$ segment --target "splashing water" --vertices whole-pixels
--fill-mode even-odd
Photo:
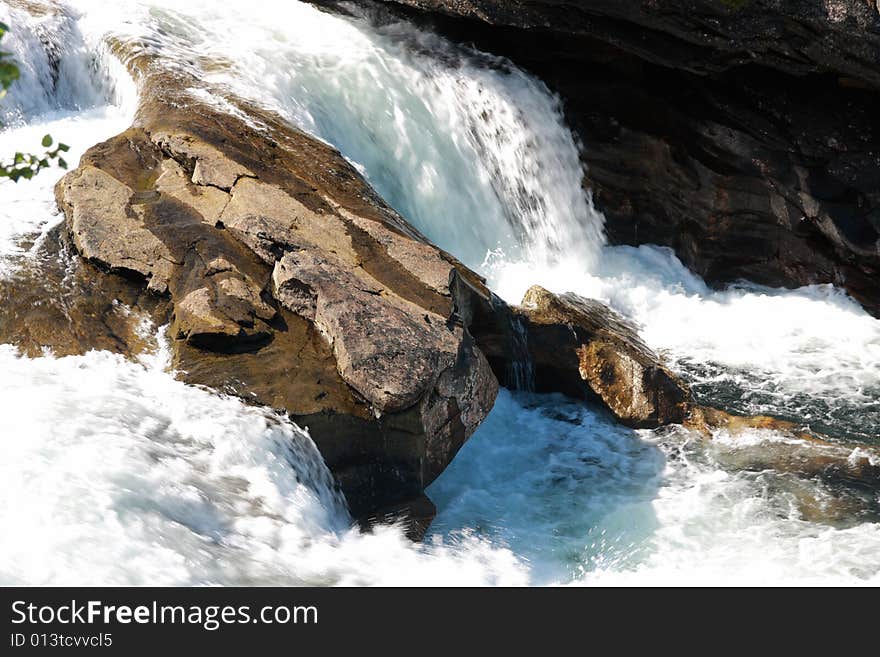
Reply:
[[[180,8],[177,2],[119,3],[101,10],[103,25],[116,36],[162,44],[158,52],[179,66],[189,61],[201,80],[219,85],[281,114],[296,125],[336,146],[362,171],[377,191],[425,234],[475,268],[493,251],[548,263],[567,249],[574,249],[586,265],[594,264],[603,241],[602,220],[581,189],[583,175],[575,142],[563,122],[560,101],[541,83],[502,59],[458,48],[438,37],[399,23],[376,29],[365,19],[345,20],[298,1],[274,6],[273,11],[255,12],[245,7],[231,7],[215,13],[211,2],[201,0]]]
[[[0,524],[0,582],[37,584],[216,583],[366,584],[879,583],[880,526],[864,505],[821,482],[772,473],[731,471],[718,449],[692,444],[684,431],[634,432],[616,425],[601,413],[555,396],[503,393],[489,418],[429,491],[440,512],[424,545],[412,545],[393,526],[368,535],[350,528],[350,520],[307,434],[283,418],[175,381],[161,352],[140,364],[102,352],[67,358],[26,358],[0,345]],[[14,29],[3,43],[26,67],[26,75],[0,107],[9,128],[0,133],[0,152],[32,147],[48,131],[79,151],[127,127],[133,114],[134,86],[105,48],[106,36],[145,42],[171,65],[193,66],[202,80],[265,106],[343,151],[386,199],[432,240],[486,274],[496,291],[514,303],[531,284],[598,297],[640,323],[645,341],[664,352],[705,397],[740,410],[775,412],[851,438],[873,441],[880,432],[880,325],[839,292],[825,286],[785,292],[748,286],[713,292],[664,248],[603,247],[602,220],[582,190],[578,146],[563,121],[559,100],[540,83],[505,60],[462,48],[401,22],[378,24],[365,15],[336,16],[295,1],[223,10],[207,2],[64,3],[62,14],[32,18],[0,3],[0,18]],[[49,171],[26,185],[0,184],[0,276],[25,256],[32,241],[58,220]]]

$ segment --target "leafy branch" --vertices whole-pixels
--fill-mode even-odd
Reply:
[[[19,78],[20,74],[18,67],[15,63],[10,53],[2,51],[0,51],[0,100],[4,97],[10,85]],[[6,24],[0,22],[0,41],[9,28]]]
[[[59,143],[53,147],[53,138],[49,135],[44,135],[41,144],[45,150],[41,156],[29,153],[15,152],[11,162],[0,162],[0,178],[8,178],[16,182],[21,178],[30,179],[43,169],[52,166],[53,159],[60,168],[67,169],[67,163],[60,153],[68,152],[69,148],[66,144]],[[0,100],[5,96],[9,88],[20,76],[20,71],[11,54],[0,50]],[[4,23],[0,22],[0,41],[9,28]]]
[[[57,165],[63,169],[67,169],[67,163],[60,153],[69,151],[69,147],[61,142],[53,148],[49,148],[53,145],[53,138],[48,134],[43,137],[41,144],[46,150],[41,156],[19,152],[15,153],[12,162],[0,164],[0,178],[8,178],[16,182],[21,178],[30,179],[43,169],[51,166],[52,160],[56,160]]]

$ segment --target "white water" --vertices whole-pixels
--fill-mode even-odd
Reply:
[[[102,352],[75,358],[23,358],[0,346],[0,581],[32,583],[475,583],[840,583],[880,581],[880,525],[852,513],[834,526],[807,520],[803,499],[825,510],[847,505],[836,490],[770,473],[733,473],[719,467],[719,455],[689,444],[684,433],[631,432],[560,398],[502,393],[494,412],[429,492],[441,511],[424,546],[411,546],[394,527],[367,536],[351,529],[304,432],[281,419],[174,381],[159,353],[146,363],[131,363]],[[300,3],[255,3],[217,13],[209,2],[74,3],[72,20],[41,24],[47,34],[66,35],[62,69],[75,85],[46,86],[46,59],[34,34],[2,42],[34,71],[3,104],[16,126],[0,134],[0,153],[35,145],[49,131],[79,151],[127,126],[132,110],[131,84],[100,46],[104,34],[141,38],[174,62],[228,61],[229,67],[200,74],[201,79],[262,103],[343,150],[387,200],[440,245],[484,271],[500,294],[515,302],[531,283],[602,298],[643,325],[643,336],[699,382],[706,393],[745,408],[783,413],[871,440],[880,427],[880,324],[833,289],[711,291],[663,249],[602,247],[601,220],[581,190],[577,147],[562,119],[558,102],[543,85],[497,58],[465,51],[408,26],[373,27],[365,18],[339,18]],[[54,171],[27,183],[0,185],[0,273],[17,265],[22,241],[58,221],[51,194]],[[0,20],[38,32],[31,21],[3,14]]]

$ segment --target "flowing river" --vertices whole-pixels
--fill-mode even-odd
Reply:
[[[396,526],[362,534],[352,523],[307,432],[277,415],[175,380],[161,328],[144,323],[143,332],[155,347],[137,362],[103,351],[68,357],[25,357],[6,344],[0,352],[0,584],[744,584],[880,584],[880,491],[849,491],[827,481],[736,469],[736,445],[697,444],[681,430],[633,431],[617,425],[604,413],[558,396],[502,391],[490,416],[428,492],[440,510],[423,543],[413,545]],[[826,285],[784,291],[743,284],[715,292],[664,248],[605,246],[602,218],[583,189],[579,145],[564,122],[560,101],[539,81],[503,59],[461,47],[406,23],[351,6],[346,14],[327,13],[303,2],[254,2],[217,7],[209,1],[81,2],[35,4],[31,13],[0,1],[0,20],[12,28],[1,43],[20,63],[23,75],[0,105],[0,156],[36,149],[47,132],[71,145],[71,165],[86,148],[129,127],[139,92],[108,44],[112,40],[135,43],[157,55],[161,65],[187,67],[210,87],[248,99],[340,149],[385,199],[433,241],[485,275],[493,289],[514,304],[532,283],[601,299],[637,323],[646,342],[664,355],[704,401],[743,413],[772,413],[841,439],[880,445],[880,324],[840,291]],[[25,265],[61,218],[51,191],[61,172],[54,168],[27,182],[0,182],[0,278]],[[755,431],[754,445],[781,439]],[[201,89],[202,101],[225,102]]]

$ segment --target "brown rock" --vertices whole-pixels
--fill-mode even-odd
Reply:
[[[21,353],[33,357],[41,356],[47,347],[57,356],[80,355],[91,349],[115,351],[133,356],[158,348],[152,332],[143,330],[152,323],[158,325],[166,321],[167,309],[163,300],[123,276],[110,276],[76,256],[66,231],[56,228],[40,243],[34,256],[21,258],[10,272],[0,278],[0,342],[14,345]]]
[[[59,182],[56,193],[77,251],[100,268],[138,278],[169,299],[175,365],[186,381],[206,385],[285,411],[310,432],[358,517],[419,498],[492,408],[498,385],[488,363],[464,327],[450,320],[454,303],[448,284],[452,273],[464,267],[425,240],[375,194],[338,152],[235,98],[228,99],[266,129],[257,132],[239,117],[220,113],[190,97],[186,90],[198,83],[179,74],[167,74],[140,57],[130,60],[143,91],[135,126],[86,152],[78,168]]]
[[[555,295],[537,285],[528,290],[523,300],[521,310],[527,326],[528,344],[539,388],[551,387],[554,381],[564,381],[568,392],[586,396],[588,391],[600,399],[624,425],[639,428],[651,428],[684,421],[692,399],[688,387],[664,366],[659,358],[640,339],[634,327],[605,305],[573,294]]]
[[[423,396],[436,377],[436,372],[446,370],[455,363],[463,333],[461,328],[447,327],[445,318],[389,293],[365,272],[358,274],[344,267],[337,258],[317,256],[309,251],[295,251],[286,254],[276,263],[273,274],[274,294],[285,307],[312,322],[331,344],[342,378],[356,390],[380,413],[392,412],[410,407]],[[406,367],[400,368],[400,361],[406,361]]]
[[[163,243],[144,224],[142,208],[135,197],[135,190],[121,183],[115,178],[93,166],[84,165],[64,178],[63,192],[58,195],[59,203],[68,215],[70,231],[74,244],[83,257],[117,272],[132,272],[148,279],[150,290],[163,294],[167,289],[173,266],[173,256]]]

